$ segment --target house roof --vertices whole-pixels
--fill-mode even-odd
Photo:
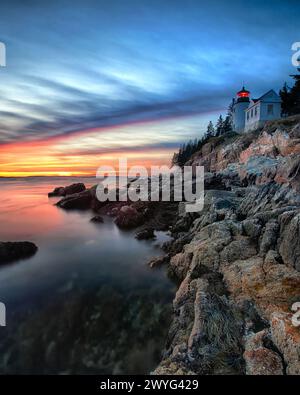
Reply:
[[[256,103],[264,101],[265,98],[271,94],[276,96],[276,100],[277,99],[280,101],[280,96],[272,89],[268,91],[267,92],[257,99],[251,99],[250,103],[248,107],[245,111],[247,111],[253,107]],[[273,97],[273,100],[269,100],[270,103],[274,103],[274,99]]]
[[[275,95],[275,96],[279,98],[279,95],[272,89],[268,91],[263,95],[257,99],[257,101],[261,101],[264,97],[269,95],[271,93]]]

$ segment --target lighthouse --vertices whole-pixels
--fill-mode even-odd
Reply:
[[[233,130],[239,133],[240,133],[244,132],[245,126],[245,111],[248,107],[250,102],[250,92],[243,87],[238,93],[237,91],[237,96],[234,100],[233,107],[232,122],[233,126]]]

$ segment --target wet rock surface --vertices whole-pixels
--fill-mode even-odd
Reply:
[[[48,193],[48,196],[51,197],[64,196],[71,195],[77,193],[79,193],[87,189],[83,183],[76,183],[65,187],[58,187],[53,190],[53,191]]]
[[[0,242],[0,265],[9,263],[23,259],[29,258],[34,255],[37,251],[38,250],[37,246],[33,243],[31,242],[26,241],[22,242]]]
[[[170,230],[173,240],[163,244],[166,255],[151,261],[149,265],[153,267],[166,264],[170,275],[179,285],[173,304],[173,319],[161,362],[154,372],[158,374],[300,374],[300,329],[292,324],[291,305],[300,300],[300,241],[299,226],[300,204],[300,144],[299,139],[300,117],[291,117],[280,121],[267,123],[264,129],[242,135],[230,135],[212,139],[185,164],[194,166],[203,165],[206,171],[205,182],[206,189],[204,208],[200,213],[185,213],[184,203],[160,202],[139,202],[97,203],[92,189],[62,199],[58,204],[62,208],[89,208],[113,216],[117,225],[123,229],[131,229],[143,226],[158,230]]]
[[[89,209],[91,207],[92,199],[92,195],[90,191],[91,190],[85,190],[85,191],[77,193],[64,197],[63,199],[56,203],[57,206],[66,210],[78,209],[79,210]]]
[[[299,186],[299,141],[295,134],[300,125],[300,117],[267,124],[264,130],[237,137],[232,137],[218,144],[214,141],[193,156],[188,165],[203,164],[207,172],[204,210],[193,217],[181,210],[171,231],[173,240],[164,246],[169,255],[168,271],[179,281],[179,287],[173,303],[174,315],[162,362],[154,372],[158,374],[234,374],[267,375],[300,374],[300,329],[292,324],[291,306],[296,301],[300,301],[299,219],[300,211]]]
[[[156,237],[153,228],[146,228],[141,230],[136,233],[135,238],[139,240],[143,240],[154,239]]]

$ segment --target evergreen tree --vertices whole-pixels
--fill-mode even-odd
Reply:
[[[300,74],[296,74],[298,75],[291,75],[291,76],[295,81],[294,86],[291,88],[288,87],[286,83],[285,83],[283,87],[280,91],[279,93],[282,101],[281,106],[282,110],[281,115],[284,116],[288,116],[298,114],[300,114]],[[300,72],[300,68],[298,68],[299,73]]]
[[[279,94],[281,98],[281,116],[288,116],[291,106],[291,102],[290,89],[287,84],[286,82],[283,87],[280,91]]]
[[[233,116],[234,102],[235,102],[233,98],[229,106],[227,111],[227,115],[229,118],[230,123],[231,127],[231,131],[232,130]]]
[[[300,74],[298,74],[296,75],[291,75],[291,76],[295,81],[295,83],[290,92],[291,98],[291,108],[290,115],[300,114]],[[300,68],[298,68],[299,73],[300,73]]]
[[[210,138],[214,136],[215,136],[215,129],[213,125],[212,121],[210,121],[207,127],[207,132],[206,130],[205,138]]]
[[[174,152],[171,163],[172,167],[178,164],[179,163],[178,159],[179,157],[179,153]]]
[[[227,115],[223,123],[223,134],[230,132],[232,132],[232,123],[230,115]]]
[[[223,134],[224,130],[224,123],[222,115],[220,115],[217,122],[216,127],[216,136],[221,136]]]
[[[176,165],[180,166],[184,166],[185,163],[190,159],[193,154],[199,150],[200,150],[203,145],[208,139],[205,135],[204,137],[200,139],[196,139],[193,141],[191,140],[186,144],[181,145],[178,152],[173,154],[172,163],[171,161],[172,166]]]

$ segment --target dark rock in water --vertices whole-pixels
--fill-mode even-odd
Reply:
[[[70,209],[80,209],[78,210],[86,209],[90,208],[92,199],[92,196],[89,190],[85,190],[85,191],[68,196],[65,197],[55,204],[57,205],[57,206],[67,210]]]
[[[18,260],[28,258],[32,256],[36,253],[38,249],[37,247],[34,243],[25,241],[23,242],[0,242],[0,265]]]
[[[75,183],[77,184],[73,184],[69,186],[66,186],[65,189],[65,195],[70,195],[72,194],[81,192],[86,190],[86,188],[84,184],[82,183]]]
[[[48,197],[65,196],[65,188],[63,187],[56,187],[53,191],[48,193]]]
[[[154,230],[151,228],[146,228],[136,233],[135,238],[139,240],[144,240],[157,238],[156,237],[154,233]]]
[[[162,245],[162,249],[167,252],[172,256],[182,251],[183,248],[185,244],[189,244],[191,241],[193,237],[193,235],[192,233],[188,233],[174,240],[171,240],[166,242]]]
[[[144,216],[133,207],[129,206],[123,206],[119,211],[115,220],[116,225],[121,228],[126,229],[132,229],[138,226],[142,225],[145,220]]]
[[[94,223],[102,223],[104,222],[103,217],[99,216],[101,215],[97,215],[93,217],[93,219],[92,217],[90,221]]]
[[[165,264],[169,263],[170,258],[169,255],[164,255],[151,259],[148,263],[148,264],[150,267],[151,268],[159,267]]]
[[[84,184],[82,183],[77,183],[64,187],[59,187],[55,188],[52,192],[48,193],[48,197],[63,196],[71,195],[73,194],[82,192],[86,190],[86,188]]]

